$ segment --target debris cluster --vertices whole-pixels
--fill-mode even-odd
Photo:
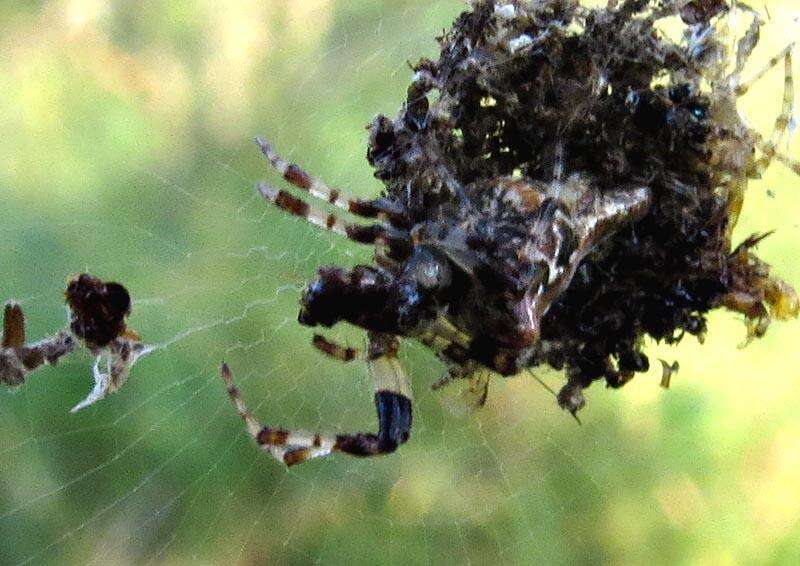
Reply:
[[[456,265],[469,263],[471,283],[442,308],[448,320],[471,337],[468,345],[439,355],[456,367],[471,359],[507,375],[542,364],[566,370],[568,382],[558,396],[561,406],[574,413],[584,405],[582,390],[598,378],[617,388],[650,366],[642,347],[645,336],[674,344],[687,334],[703,339],[708,311],[724,306],[745,315],[749,338],[762,336],[772,318],[785,319],[798,316],[798,295],[752,252],[759,235],[734,248],[730,236],[741,210],[747,184],[776,159],[800,172],[798,164],[776,150],[792,110],[791,46],[776,56],[769,65],[784,64],[787,79],[782,113],[769,140],[749,128],[736,109],[736,101],[751,85],[740,78],[745,64],[758,39],[762,23],[757,13],[739,1],[734,8],[722,0],[611,0],[605,8],[585,8],[576,0],[499,1],[475,0],[440,39],[440,59],[418,61],[404,106],[394,119],[379,115],[370,126],[368,159],[385,185],[385,198],[404,207],[417,242],[437,239],[449,250],[463,244],[439,218],[466,234],[467,251],[444,251]],[[522,339],[513,305],[537,306],[536,298],[521,303],[531,287],[542,293],[539,257],[526,252],[542,237],[530,228],[542,220],[541,203],[553,200],[573,226],[592,221],[591,214],[576,220],[585,194],[608,195],[647,188],[646,213],[632,213],[576,255],[574,245],[562,247],[566,263],[578,261],[570,280],[537,312],[535,340]],[[743,38],[731,38],[726,21],[734,10],[753,21]],[[671,39],[658,25],[670,16],[684,28],[680,38]]]

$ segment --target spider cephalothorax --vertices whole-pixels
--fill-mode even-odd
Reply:
[[[755,11],[738,4],[754,21],[738,43],[725,35],[728,4],[721,0],[628,0],[597,9],[582,8],[576,0],[530,2],[475,0],[441,39],[440,59],[419,61],[405,104],[395,119],[379,116],[371,122],[367,157],[386,190],[376,201],[350,198],[283,160],[266,142],[258,141],[270,164],[297,188],[375,224],[349,223],[316,209],[291,193],[260,184],[262,196],[282,209],[353,240],[375,245],[374,265],[323,267],[302,295],[299,320],[303,325],[328,327],[344,321],[369,331],[368,359],[375,378],[380,433],[313,437],[259,425],[244,407],[226,369],[223,373],[239,411],[260,444],[288,464],[336,451],[366,456],[388,452],[407,439],[411,423],[410,385],[397,360],[398,338],[417,339],[431,348],[449,369],[444,382],[465,377],[485,385],[488,372],[512,375],[543,364],[566,371],[567,382],[558,395],[560,405],[574,414],[584,403],[582,390],[598,378],[617,388],[650,365],[641,348],[644,336],[675,343],[686,333],[702,336],[707,311],[723,305],[746,315],[750,337],[764,334],[771,313],[781,319],[798,314],[797,295],[751,253],[758,236],[732,250],[731,231],[740,211],[747,182],[776,158],[800,172],[800,166],[776,150],[789,122],[793,99],[790,46],[768,63],[768,69],[783,61],[786,69],[783,110],[766,142],[739,117],[735,101],[763,72],[744,84],[739,78],[762,25]],[[684,37],[676,41],[659,31],[657,22],[675,14],[685,22]],[[347,361],[359,356],[316,335],[313,343],[324,352]]]

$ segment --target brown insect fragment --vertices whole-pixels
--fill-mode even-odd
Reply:
[[[9,303],[5,305],[4,314],[3,331],[2,348],[18,348],[23,346],[25,342],[25,326],[24,315],[20,305],[13,303]]]
[[[714,17],[729,10],[727,3],[723,0],[692,0],[684,3],[680,10],[680,15],[683,22],[689,25],[706,24]]]
[[[25,344],[25,323],[23,311],[19,305],[12,303],[5,304],[2,342],[0,346],[0,382],[10,386],[18,386],[24,383],[29,373],[44,365],[55,365],[63,357],[73,352],[79,344],[84,344],[96,358],[93,374],[95,381],[94,388],[87,398],[73,408],[73,412],[91,404],[120,388],[127,378],[131,366],[142,356],[150,352],[151,348],[144,345],[136,332],[127,328],[125,319],[131,313],[131,298],[125,287],[117,283],[106,283],[89,274],[80,274],[70,279],[65,294],[70,310],[68,326],[55,334],[31,344]],[[101,361],[105,363],[105,373],[100,368]]]
[[[125,319],[131,312],[131,297],[123,285],[112,282],[106,283],[89,274],[81,274],[74,277],[69,281],[65,296],[71,312],[70,330],[91,349],[104,347],[125,332]]]
[[[753,249],[773,232],[768,232],[761,234],[753,234],[733,250],[727,258],[729,281],[728,291],[721,299],[722,306],[744,315],[747,329],[747,334],[744,345],[748,344],[752,339],[763,336],[770,324],[772,315],[781,321],[797,317],[800,312],[800,301],[795,290],[786,282],[772,274],[770,266],[755,255]]]
[[[672,375],[678,371],[680,367],[678,361],[675,361],[671,364],[662,359],[659,359],[662,365],[662,374],[660,382],[660,386],[665,389],[669,388]]]

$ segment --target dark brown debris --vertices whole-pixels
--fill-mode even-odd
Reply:
[[[131,312],[131,298],[124,286],[114,282],[104,282],[90,274],[80,274],[70,280],[65,294],[71,313],[70,330],[91,349],[104,347],[125,332],[125,319]]]
[[[61,358],[72,353],[80,345],[84,346],[97,358],[94,374],[95,387],[86,399],[73,408],[73,412],[90,404],[117,390],[126,380],[130,368],[139,358],[152,350],[143,344],[136,333],[126,328],[126,317],[131,313],[131,298],[125,287],[118,283],[107,283],[89,274],[80,274],[70,279],[65,294],[70,310],[68,326],[54,334],[33,343],[26,343],[24,314],[20,305],[10,302],[5,305],[2,342],[0,346],[0,383],[14,387],[24,384],[29,373],[45,365],[56,365]],[[105,362],[104,373],[99,367],[101,360]]]

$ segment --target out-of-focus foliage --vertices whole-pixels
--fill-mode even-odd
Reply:
[[[592,386],[581,428],[558,409],[552,396],[530,377],[493,381],[487,406],[473,417],[456,418],[441,405],[444,394],[428,391],[442,367],[418,347],[406,348],[416,392],[413,440],[394,456],[366,461],[335,457],[287,472],[255,449],[229,405],[215,371],[221,358],[229,361],[252,408],[271,424],[357,430],[374,428],[372,400],[362,367],[325,360],[309,344],[311,331],[295,324],[298,290],[320,263],[356,263],[370,253],[264,207],[251,185],[267,174],[251,138],[259,133],[331,183],[368,196],[380,189],[366,162],[364,125],[378,112],[395,113],[411,76],[405,61],[436,52],[434,39],[463,7],[457,0],[364,2],[319,0],[216,2],[63,0],[0,5],[0,297],[21,300],[34,338],[64,324],[63,285],[66,275],[84,270],[125,283],[135,300],[129,325],[161,348],[138,363],[123,390],[74,416],[67,412],[90,388],[87,358],[39,372],[18,392],[0,391],[0,562],[64,563],[395,562],[457,562],[796,563],[800,557],[800,385],[797,323],[775,324],[766,337],[738,351],[745,329],[735,315],[714,314],[705,346],[688,340],[677,348],[648,345],[649,357],[681,360],[669,392],[659,389],[660,366],[616,392]],[[775,228],[758,253],[794,286],[800,285],[797,248],[800,181],[777,164],[749,191],[739,235]],[[770,19],[749,69],[754,70],[797,35],[795,0],[768,1]],[[744,98],[742,108],[755,126],[767,132],[779,111],[782,73],[778,67]],[[359,336],[342,328],[331,335],[358,346]],[[800,157],[796,139],[788,151]]]

